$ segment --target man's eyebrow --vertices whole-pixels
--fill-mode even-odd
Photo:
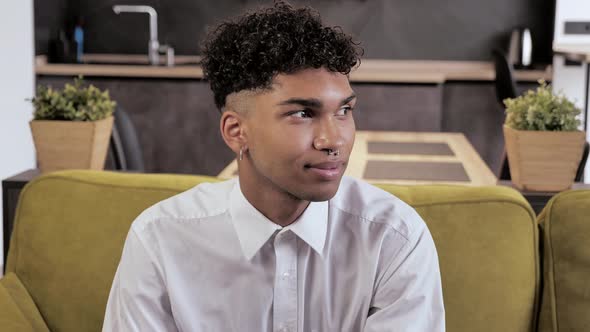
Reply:
[[[313,98],[306,99],[304,98],[290,98],[279,103],[276,105],[298,105],[306,107],[315,108],[321,108],[323,104],[319,99]]]
[[[313,98],[305,99],[307,98],[291,98],[286,100],[279,103],[278,105],[298,105],[306,107],[315,108],[320,108],[324,105],[323,104],[319,99]],[[340,104],[341,106],[346,104],[355,99],[357,95],[353,94],[346,98],[342,100]]]
[[[352,93],[349,97],[345,98],[341,103],[341,105],[344,105],[348,103],[357,98],[356,94],[354,93]]]

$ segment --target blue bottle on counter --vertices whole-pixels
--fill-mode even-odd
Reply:
[[[74,29],[74,40],[76,43],[76,61],[79,63],[83,62],[82,58],[84,47],[83,49],[84,39],[84,32],[82,27],[81,20],[79,20]]]

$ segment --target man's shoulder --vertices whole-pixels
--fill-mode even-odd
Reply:
[[[136,231],[140,231],[148,225],[156,220],[179,221],[199,220],[223,214],[228,210],[230,194],[236,182],[235,179],[213,183],[201,183],[192,188],[156,203],[145,210],[134,221],[133,226]]]
[[[376,187],[364,181],[345,176],[342,179],[338,192],[330,202],[331,206],[345,213],[353,216],[361,222],[369,223],[380,224],[393,229],[407,239],[420,232],[425,227],[425,223],[416,211],[411,206],[392,194],[382,189]]]

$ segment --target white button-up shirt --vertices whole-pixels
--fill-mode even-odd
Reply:
[[[150,207],[135,220],[128,235],[109,297],[103,331],[210,331],[219,332],[298,331],[302,332],[353,331],[445,331],[445,320],[437,253],[429,231],[420,216],[408,205],[386,192],[360,181],[344,177],[335,198],[325,202],[312,202],[296,222],[286,227],[277,226],[254,208],[243,195],[237,179],[211,184],[202,184]]]

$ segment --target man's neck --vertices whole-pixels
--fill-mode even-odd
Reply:
[[[262,186],[264,189],[260,191],[261,187],[249,182],[247,178],[239,178],[240,189],[247,201],[267,218],[276,224],[283,227],[288,226],[298,219],[308,206],[310,202],[295,197],[284,191],[282,191],[278,188],[274,188],[269,191],[267,186]]]

